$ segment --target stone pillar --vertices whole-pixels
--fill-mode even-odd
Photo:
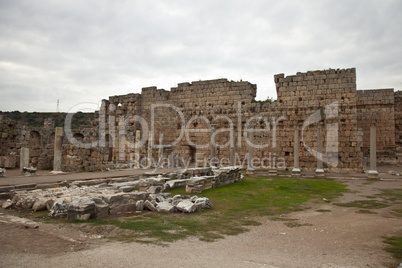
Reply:
[[[29,148],[22,147],[20,153],[20,173],[23,174],[24,174],[23,168],[25,167],[29,167]]]
[[[212,168],[216,168],[216,144],[215,137],[213,136],[215,132],[215,125],[211,125],[211,130],[210,147],[210,165]]]
[[[173,151],[169,154],[169,158],[168,165],[169,163],[169,168],[174,168],[175,166],[174,159],[174,155]]]
[[[52,173],[60,173],[62,172],[61,167],[62,169],[62,150],[63,132],[63,128],[61,127],[56,127],[55,130],[54,152],[54,160],[53,169]]]
[[[163,164],[162,160],[163,156],[163,134],[162,132],[159,136],[159,157],[158,155],[159,160],[158,162],[161,168]]]
[[[248,144],[248,151],[247,168],[247,172],[250,173],[255,170],[253,166],[254,150],[254,143],[253,145],[254,139],[254,132],[248,130],[247,135],[248,141],[247,146]],[[252,127],[252,130],[254,130],[254,127]]]
[[[324,175],[323,165],[322,160],[323,143],[322,136],[322,125],[320,121],[317,126],[317,168],[315,171],[315,175],[318,177],[323,177]]]
[[[135,142],[135,163],[134,167],[136,168],[140,168],[140,159],[141,161],[140,152],[141,148],[140,143],[140,137],[141,133],[140,130],[138,130],[136,131]]]
[[[297,129],[295,129],[294,138],[294,167],[292,170],[292,174],[295,176],[299,176],[301,172],[299,162],[299,130]]]
[[[153,148],[153,132],[151,131],[149,132],[148,141],[147,156],[148,166],[151,167],[153,162],[152,158],[153,156],[152,152]]]
[[[368,178],[370,179],[374,179],[378,178],[378,173],[376,169],[376,160],[377,162],[376,155],[376,128],[375,126],[371,126],[370,129],[370,169],[368,172]]]
[[[229,140],[230,148],[230,166],[235,166],[235,143],[234,130],[234,126],[232,126],[230,133],[230,142]]]

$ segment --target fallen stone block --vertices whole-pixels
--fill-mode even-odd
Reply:
[[[120,205],[127,204],[129,203],[129,197],[131,197],[127,194],[120,193],[116,194],[108,195],[103,196],[103,200],[107,203],[108,203],[111,208],[116,207]]]
[[[109,214],[109,205],[105,202],[104,202],[102,198],[98,197],[93,197],[91,198],[95,203],[96,218],[103,218],[108,216]]]
[[[130,200],[136,200],[134,201],[144,200],[144,201],[148,198],[149,194],[150,193],[144,192],[132,192],[128,193],[128,194],[130,198]]]
[[[46,203],[46,208],[49,212],[50,211],[55,202],[55,200],[53,199],[48,199]]]
[[[144,210],[144,200],[140,200],[136,202],[136,209],[137,211],[141,211]]]
[[[124,192],[130,192],[134,190],[136,188],[133,186],[122,186],[124,187],[120,187],[119,190],[119,191]]]
[[[149,178],[147,179],[148,185],[153,186],[163,186],[168,178],[159,177],[155,177],[153,178]]]
[[[22,198],[21,207],[22,207],[26,209],[31,209],[33,205],[35,202],[35,198],[32,196],[26,196],[23,200]]]
[[[95,202],[91,199],[87,197],[78,197],[80,198],[75,198],[68,207],[67,214],[67,219],[70,220],[87,220],[90,218],[94,217],[96,214],[96,209]]]
[[[185,187],[186,185],[186,181],[188,180],[182,179],[176,179],[178,180],[174,180],[166,181],[166,183],[164,185],[165,190],[178,188],[181,187]]]
[[[139,192],[140,191],[146,191],[147,187],[148,189],[149,184],[147,180],[145,179],[140,179],[138,183]]]
[[[124,187],[133,187],[133,189],[138,189],[139,185],[139,181],[127,181],[129,182],[124,182],[114,183],[108,184],[111,186],[117,189]]]
[[[116,207],[110,208],[110,214],[114,215],[117,214],[128,212],[132,212],[136,211],[136,204],[132,203],[127,203],[129,204],[123,204]]]
[[[2,204],[2,208],[4,209],[11,208],[11,207],[13,204],[12,200],[9,199],[7,200]]]
[[[96,212],[96,218],[103,218],[108,216],[109,214],[109,208],[110,208],[108,204],[104,203],[106,204],[95,204]]]
[[[198,198],[195,194],[194,197],[193,195],[190,199],[191,202],[195,203]]]
[[[49,199],[43,198],[37,198],[34,203],[32,207],[32,210],[36,212],[36,211],[40,211],[47,210],[47,206],[46,204],[48,200]]]
[[[201,198],[198,198],[195,202],[196,205],[200,204],[202,209],[207,208],[209,208],[207,209],[211,208],[211,204],[209,199],[205,197]]]
[[[164,202],[165,201],[165,197],[163,195],[159,194],[157,196],[156,194],[155,201],[161,203],[159,202]]]
[[[176,205],[176,208],[180,211],[186,213],[192,213],[196,211],[197,211],[197,206],[189,200],[188,199],[184,199],[186,200],[183,200]]]
[[[49,216],[52,217],[65,217],[67,216],[68,208],[69,204],[64,200],[59,199],[55,201],[49,212]]]
[[[148,210],[152,211],[156,211],[156,207],[148,200],[147,199],[144,203],[144,208],[146,208]]]
[[[153,194],[157,194],[162,192],[163,188],[162,186],[150,186],[147,190],[148,193]]]
[[[160,202],[159,204],[158,202],[156,208],[158,212],[163,213],[173,213],[175,211],[175,207],[171,204],[167,202]]]

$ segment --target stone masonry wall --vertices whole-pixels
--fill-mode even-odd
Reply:
[[[358,90],[357,93],[358,128],[361,128],[363,132],[363,143],[362,150],[366,157],[369,153],[369,148],[370,126],[376,126],[377,151],[381,154],[394,154],[395,146],[395,112],[394,89],[380,89],[378,90]]]
[[[396,92],[395,93],[394,99],[395,105],[394,104],[395,121],[395,143],[398,144],[399,147],[402,147],[402,91],[398,91]]]
[[[402,94],[391,89],[357,91],[355,68],[312,71],[287,76],[280,74],[274,76],[277,93],[277,101],[255,102],[256,85],[243,81],[234,82],[223,79],[182,83],[168,91],[154,87],[143,88],[141,94],[130,94],[110,97],[104,100],[91,125],[72,130],[75,140],[85,143],[87,148],[80,148],[71,143],[64,134],[62,170],[70,172],[104,170],[108,168],[132,167],[138,163],[155,165],[161,156],[170,161],[167,165],[194,167],[209,165],[211,150],[210,141],[213,136],[216,141],[215,155],[224,167],[230,165],[231,150],[235,152],[236,164],[247,168],[247,160],[250,150],[246,138],[252,136],[252,143],[261,147],[253,150],[254,157],[259,159],[256,165],[265,168],[293,169],[294,130],[298,129],[300,133],[300,165],[302,169],[314,170],[316,166],[317,136],[317,124],[322,124],[324,169],[363,171],[363,154],[368,151],[369,126],[377,125],[377,149],[383,152],[396,151],[395,145],[402,142]],[[54,137],[54,124],[47,119],[43,128],[29,128],[3,116],[0,120],[0,166],[16,167],[19,163],[19,150],[23,147],[30,147],[30,164],[41,169],[52,169]],[[246,128],[255,128],[255,133],[247,133]],[[137,139],[143,141],[140,146],[134,143]],[[148,156],[154,158],[154,163],[150,163]],[[230,149],[231,134],[233,150]]]
[[[317,113],[323,115],[319,120],[323,125],[324,148],[328,158],[335,158],[337,163],[330,169],[362,170],[361,142],[363,138],[357,128],[356,87],[355,69],[331,70],[302,73],[293,76],[275,75],[278,98],[277,103],[255,103],[256,86],[247,82],[230,82],[224,79],[179,84],[177,88],[172,88],[171,91],[159,90],[154,87],[143,89],[141,94],[111,97],[104,105],[117,104],[115,111],[109,112],[107,125],[114,125],[109,120],[115,120],[117,126],[123,120],[117,116],[139,116],[145,120],[151,129],[143,130],[139,121],[134,118],[126,121],[130,124],[126,133],[128,140],[134,140],[134,132],[138,130],[146,137],[152,128],[154,136],[153,144],[158,145],[160,134],[163,134],[163,144],[173,144],[172,153],[194,165],[203,165],[197,160],[207,158],[211,155],[209,144],[213,124],[218,132],[216,139],[218,147],[216,153],[218,158],[230,158],[230,146],[224,146],[229,140],[230,127],[234,127],[234,142],[238,160],[236,164],[244,163],[248,152],[244,129],[248,123],[261,131],[255,133],[254,143],[269,145],[254,152],[255,156],[263,159],[265,166],[278,166],[274,159],[284,159],[287,169],[293,166],[293,144],[294,131],[297,127],[302,132],[300,163],[303,168],[313,169],[316,164],[315,156],[307,151],[303,144],[316,151],[317,121],[303,127],[303,125],[312,114]],[[114,150],[114,157],[127,161],[135,149],[129,149],[118,155]],[[187,129],[189,138],[181,137],[183,126]],[[327,133],[326,128],[338,126],[336,133],[332,131]],[[112,138],[119,141],[119,136],[116,132]],[[141,153],[145,152],[147,146],[143,146]],[[153,150],[152,156],[157,155],[157,150]],[[184,118],[185,126],[183,125],[180,116]],[[151,122],[152,113],[154,121],[153,126]],[[339,150],[339,155],[334,154]]]
[[[356,79],[355,68],[350,69],[315,71],[304,73],[298,73],[294,76],[288,76],[286,77],[282,74],[275,76],[278,99],[278,109],[283,111],[286,115],[287,120],[281,121],[284,123],[280,127],[280,141],[278,146],[282,152],[292,154],[293,148],[293,134],[297,127],[301,132],[300,167],[315,168],[316,162],[314,155],[308,152],[303,144],[308,146],[314,150],[317,150],[317,122],[306,125],[303,131],[303,126],[310,115],[316,113],[322,124],[323,149],[334,162],[338,161],[338,164],[331,169],[336,170],[362,170],[362,157],[360,147],[361,136],[359,134],[357,127],[356,92]],[[335,131],[326,132],[329,127],[335,127]],[[340,151],[337,158],[336,151]],[[292,162],[291,158],[287,161]]]

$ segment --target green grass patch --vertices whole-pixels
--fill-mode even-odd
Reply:
[[[294,178],[274,178],[266,181],[266,177],[247,177],[245,180],[237,183],[204,191],[201,195],[209,198],[215,211],[221,212],[227,215],[246,216],[268,216],[300,210],[304,203],[312,199],[321,200],[324,198],[327,200],[332,200],[337,197],[343,192],[347,190],[345,185],[336,181],[327,179],[319,180],[309,180]],[[185,194],[184,189],[174,189],[171,194]]]
[[[376,196],[378,196],[385,200],[389,201],[394,202],[402,201],[402,189],[396,188],[398,189],[380,189],[381,193],[380,194],[376,194]]]
[[[213,207],[194,214],[183,214],[179,213],[169,214],[147,213],[141,216],[136,216],[114,219],[94,219],[87,222],[93,225],[111,225],[123,229],[130,230],[134,233],[110,237],[120,241],[133,241],[141,243],[150,243],[164,245],[171,242],[193,236],[203,241],[212,242],[230,235],[237,235],[247,231],[250,226],[257,226],[261,224],[257,218],[261,216],[277,216],[306,208],[306,201],[323,202],[323,199],[331,201],[347,190],[344,184],[329,179],[311,180],[296,178],[280,178],[254,177],[248,176],[245,180],[236,183],[207,190],[197,196],[208,197]],[[187,195],[184,188],[169,190],[173,194]],[[40,214],[37,216],[49,220],[46,215]]]
[[[306,223],[302,223],[290,221],[291,222],[287,222],[284,224],[290,228],[305,226],[312,226],[312,224]]]
[[[327,212],[331,212],[331,210],[325,209],[319,209],[315,211],[317,212],[326,213]]]
[[[355,213],[366,214],[377,214],[377,212],[374,212],[370,210],[365,209],[361,209],[359,210]]]
[[[392,253],[393,257],[397,259],[402,260],[402,237],[389,237],[391,238],[386,238],[384,242],[389,245],[385,250],[391,253]]]
[[[395,209],[390,212],[390,213],[395,216],[398,217],[402,217],[402,209]]]
[[[390,205],[376,200],[356,200],[351,202],[345,203],[335,203],[335,205],[343,207],[353,207],[365,209],[375,209],[384,208],[389,206]]]

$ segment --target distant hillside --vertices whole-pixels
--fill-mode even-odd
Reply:
[[[65,116],[66,118],[67,113],[56,113],[26,112],[21,112],[17,111],[9,112],[4,112],[0,111],[0,115],[4,115],[9,118],[31,127],[44,127],[44,120],[47,118],[53,118],[55,123],[55,127],[60,127],[64,126]],[[72,128],[76,129],[80,126],[87,125],[91,125],[91,122],[94,118],[94,113],[87,113],[77,112],[73,117],[72,124]]]

